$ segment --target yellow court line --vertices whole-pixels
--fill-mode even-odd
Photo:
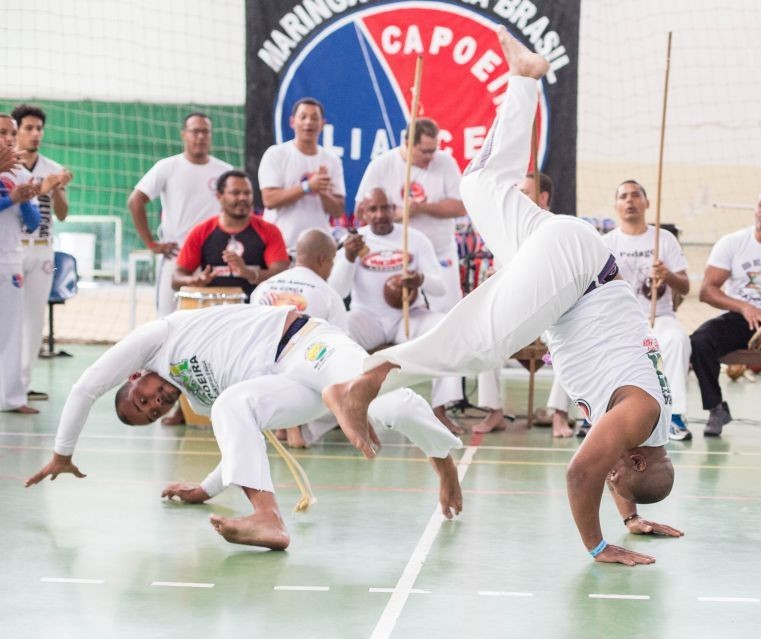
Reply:
[[[80,439],[143,441],[147,440],[175,442],[216,442],[211,432],[208,437],[194,436],[171,436],[156,434],[137,435],[132,433],[127,435],[81,434]],[[565,453],[574,454],[579,447],[570,448],[486,445],[480,444],[479,451],[499,451],[536,452]],[[721,451],[699,450],[683,450],[667,448],[668,455],[679,455],[735,457],[736,456],[761,457],[761,451]],[[0,432],[0,436],[45,438],[54,439],[56,433]],[[312,450],[318,447],[352,448],[348,442],[318,442]],[[410,449],[417,449],[416,445],[409,443],[391,443],[383,443],[383,448]]]
[[[136,449],[116,449],[79,448],[76,452],[83,453],[108,453],[119,454],[130,453],[145,454],[203,456],[212,456],[219,457],[219,451],[194,451],[172,450]],[[491,460],[475,459],[471,462],[473,465],[512,466],[567,467],[567,462],[548,462],[517,460]],[[365,461],[361,455],[337,455],[315,454],[305,453],[307,454],[293,454],[298,459],[328,461]],[[744,470],[761,471],[761,466],[709,465],[674,464],[674,468]],[[428,463],[428,458],[412,457],[389,457],[381,455],[372,460],[378,462],[388,462],[393,461],[419,463]],[[17,446],[0,444],[0,449],[23,450],[50,450],[49,447],[39,446]],[[281,457],[276,454],[267,454],[270,458],[277,459]]]

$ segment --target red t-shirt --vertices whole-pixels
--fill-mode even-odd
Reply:
[[[255,286],[243,278],[233,275],[222,258],[222,253],[234,237],[246,265],[267,268],[274,262],[289,260],[282,234],[276,226],[252,214],[249,225],[245,229],[232,233],[222,228],[218,215],[208,219],[194,227],[188,235],[176,260],[177,267],[192,273],[200,267],[212,266],[215,277],[208,286],[240,286],[249,297]]]

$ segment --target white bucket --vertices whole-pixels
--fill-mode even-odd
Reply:
[[[91,233],[62,232],[57,234],[56,240],[57,250],[73,255],[77,262],[77,271],[80,278],[84,280],[94,280],[95,256],[95,249],[96,235]]]

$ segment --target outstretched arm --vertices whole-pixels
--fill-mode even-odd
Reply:
[[[567,476],[568,495],[574,519],[584,544],[590,552],[601,550],[593,556],[596,561],[630,565],[654,563],[655,558],[615,546],[605,544],[599,517],[600,502],[608,474],[618,461],[626,452],[642,443],[647,437],[659,414],[659,408],[654,399],[638,388],[626,386],[618,389],[613,396],[613,407],[596,422],[569,465]]]
[[[60,473],[71,473],[79,477],[85,476],[70,462],[77,442],[95,400],[120,383],[125,381],[131,373],[143,370],[167,339],[169,326],[165,320],[157,320],[146,324],[131,333],[105,353],[85,371],[70,391],[60,418],[56,436],[53,458],[43,469],[25,482],[27,486],[34,485],[49,475],[53,480]]]

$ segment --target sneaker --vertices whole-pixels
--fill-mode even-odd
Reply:
[[[30,401],[44,401],[49,399],[48,394],[40,391],[29,390],[27,394],[27,399]]]
[[[722,432],[723,426],[732,421],[732,417],[726,402],[722,402],[722,403],[710,410],[709,415],[704,432],[704,437],[719,437]]]
[[[589,423],[585,418],[576,433],[576,437],[580,438],[584,438],[590,430],[591,426],[590,421]]]
[[[676,441],[687,441],[692,439],[692,434],[687,427],[681,415],[677,414],[672,415],[669,427],[669,439]]]

